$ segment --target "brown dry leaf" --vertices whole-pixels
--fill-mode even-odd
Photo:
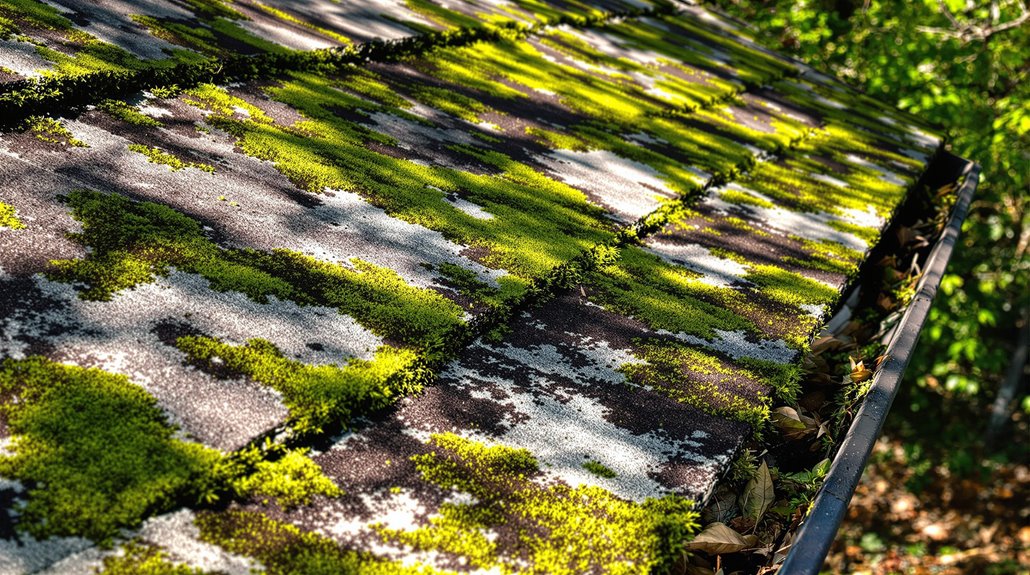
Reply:
[[[852,382],[857,383],[863,382],[869,379],[873,376],[873,372],[865,367],[863,361],[859,360],[856,362],[855,358],[851,358],[851,370],[850,377]]]
[[[724,524],[716,522],[711,524],[686,545],[686,549],[694,551],[701,551],[713,555],[718,555],[738,552],[753,546],[757,543],[757,537],[752,535],[748,536],[743,536]]]
[[[757,524],[775,499],[773,483],[767,464],[763,461],[756,474],[746,485],[741,502],[741,506],[744,516],[754,520]]]

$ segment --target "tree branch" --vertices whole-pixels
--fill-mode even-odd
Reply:
[[[996,2],[991,4],[991,23],[978,23],[962,24],[948,8],[943,0],[937,0],[941,11],[952,24],[952,28],[945,28],[925,26],[917,26],[916,30],[923,33],[958,39],[965,43],[975,40],[984,41],[996,34],[1021,26],[1030,20],[1030,11],[1024,2],[1017,3],[1020,9],[1020,15],[1013,19],[1003,23],[998,23],[1000,16],[1000,8]]]

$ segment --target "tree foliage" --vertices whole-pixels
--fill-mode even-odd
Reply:
[[[934,453],[936,446],[948,446],[952,471],[972,471],[979,468],[969,449],[955,449],[956,442],[971,448],[968,438],[982,435],[990,403],[1008,373],[1019,377],[1023,370],[1009,364],[1025,361],[1012,353],[1021,330],[1027,330],[1030,313],[1030,220],[1030,9],[1024,0],[919,0],[908,2],[869,0],[716,0],[719,7],[753,26],[765,43],[947,129],[953,153],[978,161],[983,169],[978,194],[908,372],[909,381],[887,431],[909,436],[937,437],[945,440],[916,448]],[[1030,409],[1024,388],[1021,402],[1023,419]],[[935,417],[915,417],[915,412],[934,410]]]

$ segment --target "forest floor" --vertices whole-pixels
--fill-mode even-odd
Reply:
[[[1024,456],[1020,462],[987,462],[979,472],[956,478],[946,466],[912,457],[911,448],[888,431],[876,445],[871,462],[850,506],[849,513],[827,560],[824,570],[834,573],[875,574],[957,574],[961,573],[1008,574],[1030,574],[1030,469]],[[1015,438],[1023,445],[1022,453],[1026,455],[1026,424],[1018,421]]]

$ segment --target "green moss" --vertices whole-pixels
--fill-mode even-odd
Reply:
[[[141,113],[137,107],[120,100],[107,99],[100,103],[97,108],[127,123],[140,126],[153,127],[163,127],[162,123],[156,119]]]
[[[839,231],[852,234],[866,242],[867,245],[874,246],[878,242],[881,232],[880,230],[863,226],[849,222],[838,220],[831,220],[826,223],[831,227]]]
[[[74,50],[74,55],[69,55],[60,51],[43,46],[37,45],[35,50],[41,57],[54,63],[52,69],[45,70],[41,73],[46,77],[69,76],[81,75],[99,71],[118,72],[126,72],[140,69],[145,66],[142,61],[127,51],[115,45],[102,42],[91,36],[81,32],[69,48]]]
[[[155,147],[151,147],[140,144],[129,144],[127,149],[141,154],[147,157],[149,162],[166,165],[173,171],[176,171],[188,168],[193,168],[210,173],[214,173],[215,169],[212,165],[202,163],[186,162],[174,155],[163,151]]]
[[[436,550],[458,555],[475,567],[506,572],[564,574],[591,572],[643,573],[661,572],[680,556],[684,543],[697,528],[696,515],[689,500],[673,496],[636,503],[624,501],[596,486],[571,487],[560,483],[542,484],[534,480],[539,474],[537,462],[528,451],[501,446],[488,446],[451,434],[436,434],[430,439],[432,451],[412,458],[423,479],[445,490],[456,489],[476,496],[476,503],[443,505],[428,525],[411,530],[378,529],[384,538],[405,543],[419,550]],[[518,542],[501,548],[486,534],[499,528],[514,534]]]
[[[252,511],[233,510],[222,512],[199,512],[196,521],[202,540],[218,545],[230,552],[252,557],[261,562],[269,575],[435,575],[443,572],[421,565],[404,566],[399,562],[384,561],[369,554],[343,549],[328,538],[309,532],[304,532],[293,525],[277,521]]]
[[[725,189],[719,192],[719,197],[729,203],[740,205],[751,205],[764,208],[774,208],[774,203],[744,191],[733,189]]]
[[[269,123],[273,121],[261,109],[240,98],[232,96],[224,89],[211,84],[201,84],[195,88],[188,90],[182,98],[186,103],[223,116],[232,116],[242,110],[246,118],[251,121],[261,123]]]
[[[0,5],[0,38],[5,38],[11,34],[18,32],[18,23],[23,23],[32,26],[50,30],[69,30],[73,24],[55,8],[47,4],[33,0],[4,0]]]
[[[744,395],[755,395],[755,389],[764,387],[762,378],[749,370],[708,353],[679,342],[656,342],[642,344],[638,357],[647,363],[628,363],[620,368],[631,381],[665,394],[674,399],[697,408],[702,411],[748,423],[754,429],[760,429],[768,419],[771,400],[767,393],[759,392],[755,399],[746,399]]]
[[[586,141],[574,135],[564,133],[560,133],[556,131],[532,126],[527,126],[525,130],[527,134],[534,136],[547,144],[554,149],[565,149],[577,151],[589,151],[590,148]]]
[[[747,281],[758,285],[762,294],[773,301],[796,307],[813,304],[833,304],[840,295],[836,289],[820,282],[774,266],[764,265],[751,265],[746,277]]]
[[[590,460],[583,463],[582,467],[591,473],[599,477],[611,479],[617,477],[617,473],[604,465],[594,460]]]
[[[308,449],[297,449],[289,451],[275,461],[257,460],[251,473],[237,478],[232,483],[233,490],[242,497],[260,498],[267,505],[272,498],[282,507],[291,507],[310,504],[314,495],[318,494],[328,497],[338,497],[343,493],[334,482],[323,474],[321,468],[306,455]]]
[[[174,438],[175,431],[150,395],[121,375],[55,363],[37,356],[22,360],[5,359],[0,366],[0,411],[15,438],[11,447],[12,455],[0,456],[0,474],[28,485],[28,501],[20,510],[19,526],[41,539],[50,536],[80,536],[106,542],[122,529],[136,527],[150,514],[214,496],[215,469],[221,458],[217,451]]]
[[[0,202],[0,228],[21,229],[25,228],[25,224],[17,217],[15,206]]]
[[[210,369],[227,370],[246,375],[282,393],[284,402],[290,411],[293,427],[300,433],[319,432],[329,423],[348,424],[352,418],[386,406],[403,396],[419,390],[427,377],[413,352],[384,346],[377,352],[374,360],[351,359],[346,365],[309,365],[287,358],[272,344],[264,340],[254,339],[241,346],[230,345],[213,338],[198,336],[183,336],[175,344],[194,361],[202,363]]]
[[[204,570],[172,562],[168,555],[159,547],[152,545],[133,541],[125,545],[122,549],[122,554],[105,556],[103,560],[102,566],[98,571],[100,575],[206,575]]]
[[[732,290],[715,288],[697,281],[698,274],[665,262],[660,257],[633,246],[625,248],[618,262],[601,268],[589,277],[588,283],[594,291],[591,297],[610,309],[633,316],[653,328],[689,334],[705,338],[714,338],[716,329],[730,331],[743,330],[758,332],[749,320],[720,304],[743,302],[743,295]]]
[[[148,202],[134,202],[121,196],[77,189],[68,198],[73,217],[84,225],[81,233],[70,235],[73,240],[92,249],[85,259],[54,261],[49,277],[55,280],[82,284],[81,298],[107,301],[116,293],[167,274],[172,268],[206,277],[213,289],[220,291],[238,291],[263,304],[269,296],[304,304],[325,305],[351,316],[379,336],[432,353],[446,344],[453,329],[463,325],[461,308],[435,291],[412,287],[393,271],[357,260],[349,267],[323,262],[304,255],[284,250],[268,252],[223,249],[206,238],[199,222],[164,205]]]
[[[801,243],[809,253],[805,258],[784,258],[784,261],[809,268],[832,272],[850,276],[858,272],[859,266],[865,256],[860,252],[851,249],[831,240],[811,240],[794,236],[790,236],[796,241]]]
[[[53,118],[41,116],[34,116],[27,119],[26,123],[29,129],[37,139],[47,143],[62,145],[68,145],[74,147],[89,147],[86,143],[75,138],[72,134],[60,121]]]
[[[472,98],[448,89],[434,86],[421,86],[413,90],[412,94],[419,102],[443,111],[472,123],[478,123],[478,116],[488,110],[486,105]]]

